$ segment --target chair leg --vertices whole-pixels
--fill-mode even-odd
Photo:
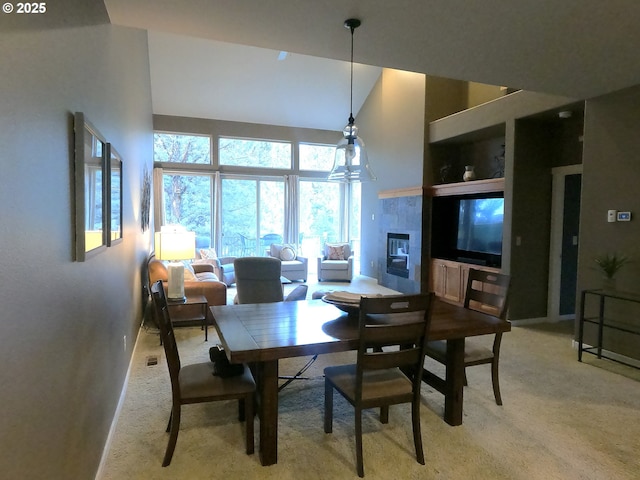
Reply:
[[[389,420],[389,405],[380,407],[380,422],[383,424],[387,424]]]
[[[356,450],[357,472],[359,477],[364,477],[363,458],[362,435],[362,410],[359,408],[355,408],[355,423],[356,445]]]
[[[498,357],[494,357],[493,361],[491,365],[492,373],[492,381],[495,400],[497,405],[501,406],[502,404],[500,389],[499,385],[498,364]]]
[[[244,410],[246,421],[245,420],[246,438],[246,453],[249,455],[254,453],[254,411],[253,394],[249,394],[246,398],[242,400],[244,406]]]
[[[173,406],[170,424],[170,434],[169,439],[162,466],[165,467],[170,464],[175,447],[176,446],[179,429],[181,411],[181,407],[179,404]]]
[[[412,423],[413,429],[414,443],[416,454],[416,458],[417,462],[423,465],[425,464],[422,442],[420,420],[420,404],[419,400],[414,400],[412,403]]]
[[[238,419],[240,422],[245,421],[246,417],[246,407],[245,400],[246,399],[242,398],[238,400]]]
[[[324,411],[324,429],[325,433],[332,433],[333,407],[333,388],[330,382],[325,378],[325,388]]]
[[[167,426],[165,432],[167,433],[169,432],[171,427],[172,417],[173,409],[171,413],[170,412],[169,420],[167,424]]]

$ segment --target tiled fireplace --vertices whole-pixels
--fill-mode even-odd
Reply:
[[[420,282],[422,231],[422,200],[421,189],[410,189],[405,192],[401,191],[388,195],[380,194],[379,207],[379,232],[378,283],[384,286],[405,293],[420,293]]]

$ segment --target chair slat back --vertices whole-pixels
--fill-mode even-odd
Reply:
[[[154,303],[156,319],[160,329],[160,334],[165,353],[174,394],[179,394],[179,385],[178,378],[181,365],[176,341],[170,317],[165,293],[162,281],[157,281],[151,287],[151,291]]]
[[[484,271],[471,268],[469,272],[465,296],[464,307],[470,309],[493,315],[504,320],[507,312],[510,278],[508,275]]]
[[[280,302],[284,300],[281,278],[281,263],[280,259],[269,257],[244,257],[235,259],[234,264],[238,303],[242,304],[253,303],[267,303]]]
[[[422,375],[422,368],[430,324],[433,294],[425,294],[370,297],[362,297],[360,304],[359,319],[360,341],[357,365],[357,384],[356,395],[360,396],[362,392],[362,376],[365,371],[399,367],[413,373],[414,388],[419,388]],[[381,347],[387,347],[384,351]]]

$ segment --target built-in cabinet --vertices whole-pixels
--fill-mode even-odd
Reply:
[[[465,259],[439,254],[438,236],[456,228],[437,216],[433,209],[441,196],[485,195],[487,191],[503,191],[504,210],[501,262],[472,265],[478,268],[493,268],[511,276],[509,319],[546,318],[550,251],[549,244],[551,222],[551,167],[581,163],[581,125],[584,103],[572,99],[520,91],[484,104],[429,122],[429,144],[425,152],[425,195],[428,199],[430,216],[425,223],[429,236],[429,258],[423,263],[430,266],[430,287],[443,297],[454,302],[464,294],[465,266],[456,264],[474,263]],[[466,166],[474,166],[476,181],[462,182]],[[558,115],[559,111],[571,113],[571,119]]]
[[[468,276],[470,267],[472,268],[495,273],[499,273],[499,269],[441,259],[431,259],[430,281],[435,295],[450,303],[463,304]]]

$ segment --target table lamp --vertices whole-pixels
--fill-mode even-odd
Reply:
[[[157,258],[161,260],[167,260],[170,262],[167,266],[168,272],[168,286],[167,299],[173,301],[186,301],[184,290],[184,264],[180,261],[194,258],[195,254],[195,232],[188,232],[182,229],[173,227],[162,227],[161,232],[155,232],[155,253]]]

